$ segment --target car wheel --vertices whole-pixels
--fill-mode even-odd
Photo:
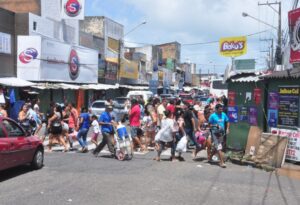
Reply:
[[[39,169],[43,167],[44,155],[44,153],[42,149],[40,147],[35,153],[33,160],[31,164],[32,168],[35,169]]]

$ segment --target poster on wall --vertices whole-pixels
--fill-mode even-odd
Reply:
[[[62,0],[61,9],[61,15],[62,19],[69,19],[80,20],[84,20],[84,12],[85,0]]]
[[[250,107],[249,110],[249,124],[255,126],[259,125],[258,124],[257,120],[258,116],[257,109],[256,107]]]
[[[278,120],[278,125],[285,126],[297,127],[299,123],[299,94],[300,88],[298,87],[290,87],[286,86],[288,87],[279,87],[279,99]]]
[[[244,106],[242,106],[240,110],[240,121],[248,122],[248,107]]]
[[[279,135],[281,137],[288,137],[288,143],[286,153],[286,159],[299,162],[300,160],[300,131],[294,130],[285,129],[271,128],[271,133]]]
[[[277,127],[278,117],[278,110],[274,109],[269,109],[268,112],[268,123],[269,127]]]
[[[254,95],[253,93],[254,97],[254,101],[256,105],[259,105],[261,103],[262,91],[260,88],[255,88],[254,91]]]
[[[236,105],[236,101],[235,103],[236,99],[236,92],[232,91],[229,91],[228,94],[228,106],[235,106]]]
[[[268,108],[271,109],[278,109],[278,105],[279,97],[278,92],[269,92],[268,97]]]
[[[245,101],[245,103],[247,103],[251,102],[252,98],[252,93],[250,92],[246,92]]]
[[[227,113],[229,118],[229,122],[232,123],[237,123],[238,121],[238,107],[236,106],[232,106],[234,107],[228,107],[228,109]]]

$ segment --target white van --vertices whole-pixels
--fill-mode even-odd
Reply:
[[[225,83],[224,84],[223,79],[213,79],[211,80],[210,89],[210,94],[214,95],[218,97],[220,97],[224,95],[227,97],[228,90],[227,85],[227,83]]]
[[[153,97],[153,93],[150,91],[129,91],[127,95],[127,98],[131,99],[132,98],[137,98],[138,96],[142,96],[145,102],[146,103],[147,103],[149,98],[152,97]]]

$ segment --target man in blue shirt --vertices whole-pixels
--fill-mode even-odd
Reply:
[[[111,156],[114,156],[113,133],[114,135],[113,122],[112,117],[110,113],[111,111],[112,113],[113,107],[110,105],[109,104],[106,108],[105,112],[102,113],[99,118],[99,125],[101,125],[101,129],[102,135],[103,137],[101,142],[96,148],[93,152],[94,156],[97,157],[99,153],[104,147],[106,145],[108,145],[108,148],[111,153]]]
[[[90,126],[90,118],[89,113],[88,113],[86,108],[82,108],[81,113],[79,119],[79,130],[77,135],[77,139],[80,144],[82,148],[82,152],[84,153],[88,152],[87,138],[87,134]]]
[[[224,160],[224,156],[222,152],[222,148],[223,138],[225,134],[225,126],[227,129],[227,135],[229,132],[229,126],[230,126],[228,117],[223,111],[223,107],[221,104],[217,104],[215,107],[216,111],[209,117],[209,122],[211,129],[212,134],[212,138],[215,148],[216,149],[219,156],[220,162],[220,166],[224,168],[226,167]],[[214,154],[213,152],[211,156],[215,155]]]

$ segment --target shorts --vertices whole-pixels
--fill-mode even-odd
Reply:
[[[215,149],[219,151],[223,149],[222,145],[224,138],[223,140],[224,136],[224,131],[218,131],[212,130],[212,139]]]
[[[137,137],[138,135],[138,129],[141,129],[139,127],[131,126],[130,129],[132,139],[133,138]]]
[[[93,133],[92,136],[92,140],[97,141],[99,134],[100,133]]]

